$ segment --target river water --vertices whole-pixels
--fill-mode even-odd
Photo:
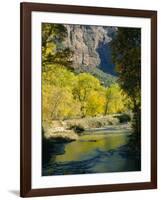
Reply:
[[[137,155],[133,154],[128,154],[125,147],[128,142],[130,133],[126,132],[113,133],[112,131],[111,133],[104,131],[97,132],[87,132],[78,138],[79,140],[71,142],[64,142],[52,141],[52,144],[48,150],[46,157],[43,161],[42,176],[53,175],[79,174],[94,173],[116,172],[135,171],[140,171],[140,159]]]

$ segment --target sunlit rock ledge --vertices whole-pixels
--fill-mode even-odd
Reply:
[[[72,141],[77,140],[79,136],[72,130],[66,130],[62,127],[59,127],[55,128],[51,128],[47,131],[45,136],[47,140],[48,139],[56,139],[68,141]]]

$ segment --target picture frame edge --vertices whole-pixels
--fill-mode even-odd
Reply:
[[[121,184],[86,186],[68,187],[58,188],[54,188],[32,189],[31,184],[32,177],[31,176],[31,165],[32,167],[31,158],[31,54],[31,12],[39,10],[42,6],[46,5],[47,7],[53,5],[60,7],[58,8],[71,7],[75,7],[82,8],[90,6],[86,6],[64,5],[59,4],[48,4],[25,2],[21,2],[20,5],[20,69],[21,67],[20,74],[20,119],[21,117],[20,126],[20,189],[20,196],[23,197],[49,196],[54,195],[62,195],[73,194],[92,193],[105,192],[124,191],[144,189],[157,189],[157,11],[153,10],[141,10],[129,9],[109,8],[104,8],[112,11],[114,10],[121,11],[127,10],[131,12],[143,11],[147,18],[151,18],[151,28],[152,32],[151,36],[151,55],[152,59],[151,64],[151,70],[154,64],[154,73],[151,74],[151,86],[154,89],[153,96],[151,92],[151,99],[154,104],[151,104],[151,110],[155,118],[151,118],[153,126],[151,129],[151,137],[152,135],[151,145],[152,149],[151,154],[152,157],[151,162],[151,182],[137,183],[125,184]],[[81,190],[84,192],[71,191],[76,188]],[[83,188],[95,188],[91,191],[85,191],[87,190]],[[90,7],[91,8],[98,8],[99,10],[104,9],[103,7]],[[95,187],[103,187],[102,189],[98,189]],[[155,41],[152,41],[155,36]],[[25,79],[26,74],[28,74]],[[120,189],[117,187],[120,186]],[[153,79],[155,76],[155,80]],[[130,187],[129,189],[128,184]],[[65,193],[62,192],[65,191]]]

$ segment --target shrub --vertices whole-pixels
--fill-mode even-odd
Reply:
[[[120,123],[123,123],[131,121],[131,116],[129,114],[125,114],[124,112],[124,114],[117,116],[116,116],[119,120]]]
[[[79,124],[77,125],[71,125],[70,128],[71,129],[75,131],[76,133],[80,133],[84,131],[85,130],[83,126]]]

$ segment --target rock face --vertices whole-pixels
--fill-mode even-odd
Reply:
[[[111,61],[111,53],[109,43],[112,39],[114,35],[116,32],[117,28],[113,27],[94,26],[86,25],[64,25],[67,29],[68,36],[64,43],[65,46],[68,47],[73,50],[74,54],[73,59],[73,66],[75,69],[80,68],[91,68],[100,67],[103,71],[108,73],[113,74],[113,65]]]

